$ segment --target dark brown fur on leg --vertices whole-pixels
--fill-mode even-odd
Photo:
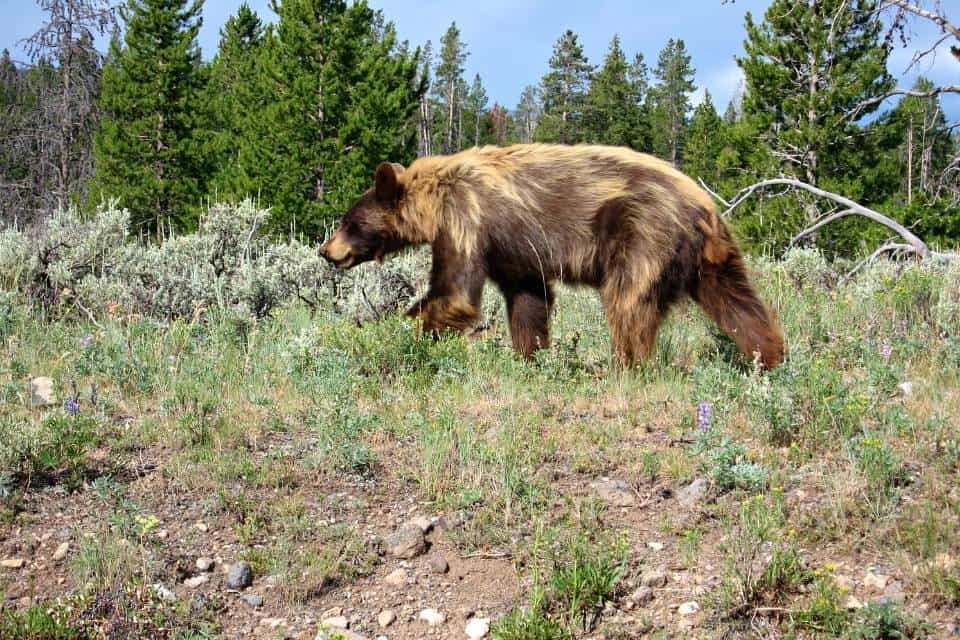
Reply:
[[[414,305],[406,314],[420,321],[423,330],[437,335],[444,330],[452,330],[464,333],[476,324],[480,316],[478,306],[473,304],[466,297],[432,297],[428,296]]]
[[[531,358],[536,350],[549,346],[549,317],[553,299],[552,292],[548,290],[537,293],[522,291],[507,295],[507,308],[510,321],[512,339],[514,350],[525,358]]]

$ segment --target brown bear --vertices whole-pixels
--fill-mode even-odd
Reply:
[[[335,234],[320,248],[323,256],[341,269],[382,257],[410,245],[431,243],[433,259],[428,293],[408,311],[429,331],[470,329],[478,320],[482,289],[489,278],[505,295],[514,349],[526,357],[549,343],[548,327],[556,282],[587,285],[600,289],[616,358],[627,367],[650,355],[664,314],[684,294],[691,296],[749,358],[758,353],[761,366],[771,369],[784,358],[784,343],[779,328],[750,283],[742,257],[708,194],[667,162],[622,147],[529,145],[474,148],[454,155],[419,158],[408,168],[385,162],[377,168],[373,187],[347,212]]]

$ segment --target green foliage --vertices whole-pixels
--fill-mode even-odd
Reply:
[[[642,55],[638,59],[633,70],[629,65],[617,35],[611,42],[603,65],[593,77],[586,98],[583,114],[583,126],[585,139],[594,143],[642,148],[644,141],[642,101],[644,97],[640,92],[637,80],[631,78],[632,72],[642,73]]]
[[[577,36],[573,31],[567,30],[555,43],[549,66],[550,70],[541,80],[541,93],[543,108],[543,113],[535,135],[538,141],[571,144],[582,141],[584,137],[583,112],[587,98],[588,87],[593,68],[589,63]]]
[[[855,621],[847,636],[853,640],[919,640],[927,637],[926,625],[920,623],[904,612],[897,605],[889,603],[869,603],[857,612]]]
[[[493,640],[567,640],[573,636],[558,622],[548,617],[541,611],[534,608],[530,610],[515,609],[494,624],[491,631]]]
[[[695,72],[683,40],[671,38],[659,55],[658,63],[654,73],[659,82],[650,93],[653,136],[653,152],[679,166],[682,156],[690,107],[690,96],[695,90],[693,79]]]
[[[115,37],[103,73],[100,103],[103,115],[95,144],[96,177],[90,188],[90,197],[94,204],[108,198],[116,198],[133,213],[130,224],[134,234],[166,234],[172,229],[189,229],[195,227],[200,199],[205,193],[210,169],[204,150],[207,132],[201,93],[205,81],[197,38],[201,22],[201,3],[196,0],[129,0],[120,13],[125,24],[123,43]]]
[[[31,605],[27,610],[6,610],[0,614],[0,638],[6,638],[22,640],[84,640],[90,636],[75,628],[70,622],[68,613],[62,608],[43,604]]]
[[[549,583],[552,597],[566,619],[572,624],[580,624],[585,631],[591,629],[607,601],[613,599],[624,570],[624,548],[615,546],[613,550],[598,553],[599,550],[582,539],[577,539],[567,557],[554,560],[555,564]]]
[[[692,177],[702,179],[709,185],[719,185],[723,176],[722,154],[726,143],[726,125],[717,113],[709,91],[705,91],[703,100],[696,108],[686,133],[683,155],[683,170]]]

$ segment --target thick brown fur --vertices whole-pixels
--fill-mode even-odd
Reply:
[[[434,252],[429,293],[409,311],[429,330],[467,330],[477,322],[483,285],[488,278],[496,283],[506,298],[514,349],[526,357],[549,343],[549,322],[555,281],[598,287],[604,304],[616,356],[626,367],[651,355],[659,325],[672,304],[685,294],[699,303],[749,358],[758,353],[761,365],[770,369],[783,361],[784,345],[779,328],[749,282],[743,259],[708,194],[667,162],[622,148],[594,146],[520,145],[476,148],[455,155],[420,158],[408,169],[385,163],[378,167],[373,188],[349,211],[321,253],[344,269],[412,244],[430,243]]]

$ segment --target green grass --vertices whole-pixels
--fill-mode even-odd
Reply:
[[[617,602],[645,559],[647,539],[632,531],[620,511],[599,504],[586,489],[599,476],[622,478],[645,494],[667,495],[700,476],[711,481],[709,500],[687,514],[666,497],[647,511],[676,563],[691,572],[720,572],[720,581],[701,597],[709,634],[741,631],[759,611],[779,633],[803,636],[900,637],[884,629],[916,629],[910,609],[919,600],[954,614],[960,605],[960,502],[954,489],[960,458],[955,416],[960,412],[960,336],[955,309],[940,294],[960,285],[959,275],[911,265],[901,270],[882,263],[847,284],[839,284],[808,254],[795,254],[783,262],[756,262],[763,297],[775,306],[788,338],[789,356],[781,368],[765,374],[752,370],[693,306],[679,308],[663,327],[656,357],[633,372],[613,367],[601,306],[594,292],[563,289],[553,327],[554,346],[527,363],[513,357],[502,318],[495,316],[490,334],[478,341],[459,336],[423,337],[397,313],[361,326],[329,309],[312,310],[293,305],[254,323],[229,312],[166,323],[142,317],[103,317],[96,326],[84,321],[43,321],[13,296],[0,296],[0,536],[31,524],[30,497],[55,486],[58,498],[91,505],[91,518],[80,522],[68,591],[89,595],[163,580],[166,543],[154,534],[166,524],[162,496],[137,491],[132,464],[149,459],[165,492],[203,503],[204,518],[217,521],[259,575],[273,575],[286,603],[314,608],[330,589],[362,581],[380,563],[366,534],[346,524],[355,514],[337,511],[334,526],[322,497],[347,485],[367,487],[385,501],[415,499],[431,512],[453,514],[463,524],[446,534],[461,553],[493,551],[513,558],[525,591],[494,626],[493,637],[513,640],[580,637],[603,624],[603,606]],[[862,557],[900,572],[910,598],[902,609],[848,613],[825,563]],[[76,389],[81,412],[72,416],[61,406],[31,409],[24,385],[35,374],[54,378],[61,402]],[[701,434],[695,421],[699,402],[711,403],[711,425]],[[40,613],[20,612],[16,624],[47,625]],[[905,398],[896,386],[913,381],[913,393]]]

